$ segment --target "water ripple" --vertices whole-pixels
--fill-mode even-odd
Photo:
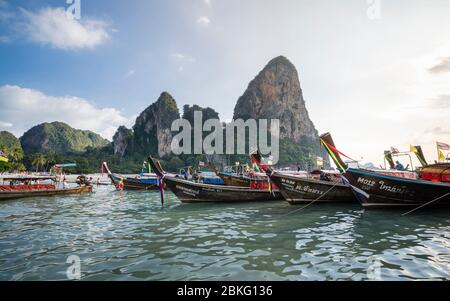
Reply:
[[[69,255],[80,256],[82,280],[362,280],[371,279],[375,280],[450,279],[450,219],[445,212],[421,212],[403,218],[399,212],[366,212],[357,205],[344,206],[314,205],[305,210],[287,214],[296,209],[283,202],[259,204],[199,204],[181,205],[173,195],[166,194],[168,207],[161,208],[158,193],[144,192],[118,192],[109,187],[99,187],[95,195],[45,198],[0,203],[0,280],[67,280],[66,271],[70,266],[66,261]]]

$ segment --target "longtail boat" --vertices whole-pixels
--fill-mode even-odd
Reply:
[[[103,162],[102,165],[106,170],[109,178],[110,178],[116,188],[120,189],[129,190],[159,190],[158,185],[158,180],[156,174],[144,174],[138,178],[138,177],[132,178],[134,177],[127,177],[122,175],[116,174],[111,172],[108,166],[107,162]]]
[[[229,172],[218,172],[217,175],[222,178],[226,186],[250,187],[254,189],[268,189],[268,184],[269,186],[268,180],[269,180],[266,174],[262,173],[251,172],[247,174],[237,174]]]
[[[150,157],[148,161],[154,171],[169,190],[171,190],[179,199],[182,203],[213,202],[262,202],[267,201],[282,200],[282,196],[278,190],[266,190],[252,189],[248,187],[236,187],[232,186],[216,185],[197,183],[180,178],[172,174],[166,173],[158,162],[154,159]]]
[[[230,166],[228,171],[220,171],[211,163],[209,163],[210,168],[215,171],[216,175],[221,178],[226,186],[249,187],[253,189],[268,189],[270,184],[268,176],[262,172],[257,172],[253,170],[247,171],[241,166]],[[239,169],[240,168],[242,172],[238,172],[238,170],[234,171],[233,168]],[[278,187],[272,187],[276,189]]]
[[[51,178],[37,177],[17,177],[15,178],[4,178],[3,181],[10,181],[11,183],[10,185],[0,185],[0,200],[8,200],[25,198],[34,197],[39,197],[61,195],[71,195],[76,194],[89,193],[93,191],[92,186],[85,185],[72,188],[58,188],[53,184],[29,184],[29,182],[34,181],[38,181],[50,179]],[[12,183],[22,183],[23,184],[17,185]]]
[[[251,154],[252,161],[259,165],[267,174],[280,190],[283,196],[291,205],[304,204],[314,201],[324,203],[339,203],[344,202],[355,203],[356,200],[350,188],[341,181],[325,180],[316,179],[308,177],[302,177],[285,174],[273,170],[261,162],[262,159],[259,151]]]
[[[341,158],[341,152],[336,149],[334,142],[330,134],[326,133],[320,137],[323,145],[342,173],[343,180],[348,183],[357,198],[364,208],[387,208],[428,206],[429,207],[441,207],[450,205],[450,184],[443,182],[434,182],[421,179],[414,179],[401,177],[391,176],[385,173],[378,173],[372,170],[348,168]]]
[[[187,180],[191,180],[195,182],[207,184],[221,185],[225,185],[224,181],[218,176],[216,171],[215,170],[211,171],[200,171],[194,172],[191,166],[187,166],[189,167],[184,167],[179,170],[178,176]]]

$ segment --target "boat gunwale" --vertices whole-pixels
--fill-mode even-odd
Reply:
[[[282,173],[278,172],[274,172],[271,176],[272,177],[284,178],[288,178],[294,181],[302,181],[311,183],[316,184],[321,184],[329,186],[333,186],[346,187],[350,188],[349,186],[343,183],[338,183],[336,182],[319,180],[311,178],[295,177],[297,176],[286,175]]]
[[[85,193],[93,193],[93,186],[79,186],[77,187],[65,188],[61,189],[47,190],[43,190],[21,191],[22,192],[16,191],[2,191],[0,194],[0,201],[5,201],[25,198],[34,197],[51,197],[61,195],[73,195]]]
[[[383,174],[379,174],[373,171],[362,169],[356,169],[350,168],[345,171],[347,172],[351,172],[364,175],[376,177],[389,180],[396,181],[407,182],[411,184],[422,184],[432,186],[446,187],[450,187],[450,183],[435,182],[418,179],[410,179],[392,176],[387,175]],[[345,178],[345,174],[344,172],[344,176]]]
[[[192,182],[188,180],[186,180],[172,176],[166,176],[165,175],[164,180],[170,179],[168,180],[176,182],[199,188],[207,188],[225,190],[230,191],[249,192],[270,193],[268,190],[255,189],[251,189],[248,187],[232,186],[220,185],[208,184]],[[279,189],[274,189],[273,192],[279,192]]]

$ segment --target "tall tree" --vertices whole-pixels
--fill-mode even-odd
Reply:
[[[11,161],[16,163],[22,160],[24,155],[23,152],[24,151],[20,148],[14,148],[12,152],[11,152],[9,156]]]
[[[34,157],[33,161],[32,162],[33,165],[36,166],[36,173],[39,169],[39,167],[45,166],[46,160],[45,156],[41,153],[37,153]]]

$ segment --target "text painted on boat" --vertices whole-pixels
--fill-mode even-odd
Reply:
[[[360,176],[357,180],[358,184],[362,185],[362,189],[367,190],[369,190],[377,185],[378,186],[377,188],[381,190],[396,194],[404,194],[408,192],[408,190],[403,186],[389,185],[384,183],[386,182],[382,181],[377,181],[361,177]]]

